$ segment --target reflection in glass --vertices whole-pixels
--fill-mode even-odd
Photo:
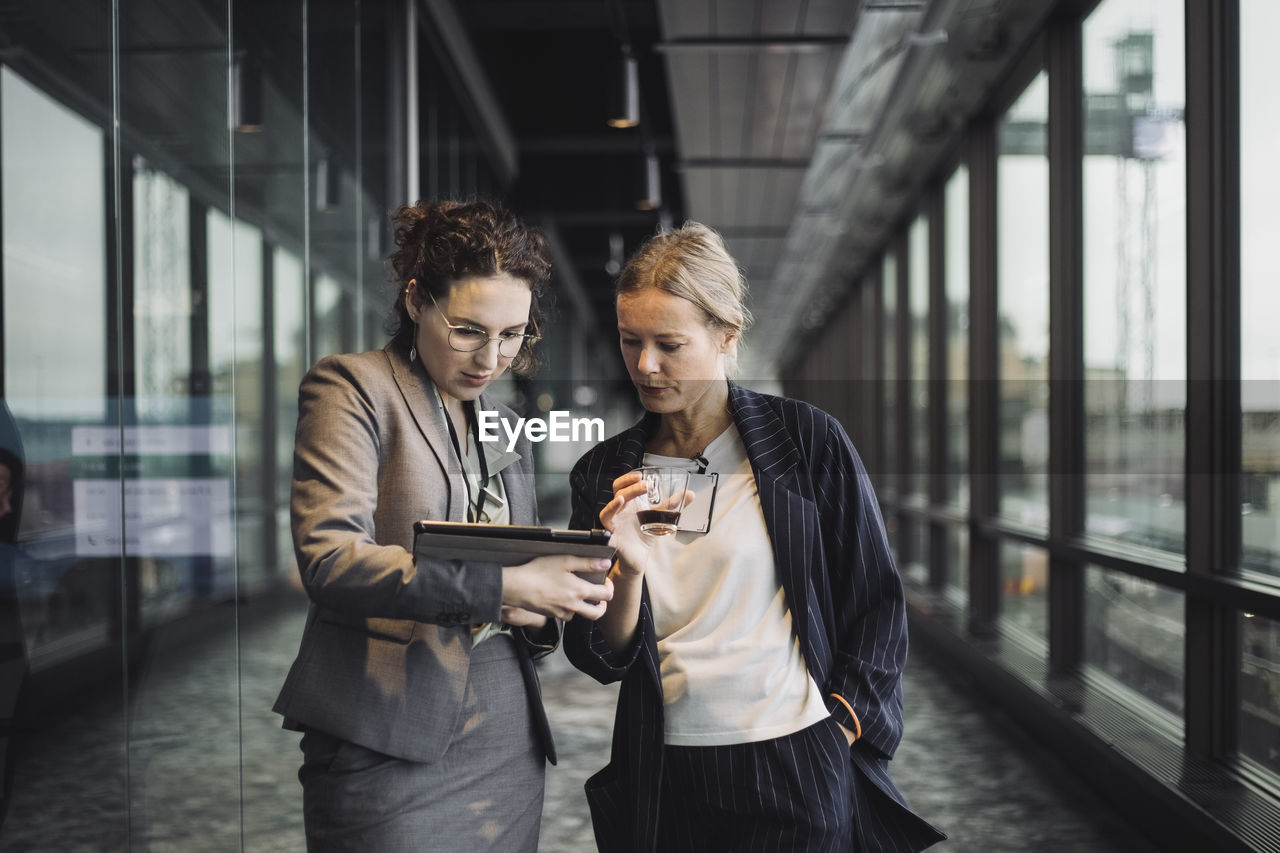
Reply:
[[[1001,592],[1000,617],[1003,630],[1013,629],[1021,638],[1033,640],[1038,647],[1047,638],[1048,553],[1045,549],[1017,542],[1003,541],[1000,546],[1000,570]]]
[[[999,153],[997,162],[999,381],[999,466],[1000,514],[1009,520],[1047,529],[1048,395],[1049,314],[1048,175],[1047,149],[1048,76],[1041,71],[999,122]]]
[[[1085,152],[1083,166],[1085,297],[1084,335],[1087,479],[1087,530],[1180,553],[1184,550],[1184,450],[1186,334],[1184,84],[1183,8],[1179,5],[1145,0],[1105,0],[1083,24]]]
[[[227,561],[216,561],[215,579],[219,590],[251,586],[267,572],[264,537],[262,364],[263,342],[263,246],[261,230],[239,219],[233,220],[217,209],[210,209],[207,220],[209,297],[208,301],[209,359],[214,423],[233,427],[235,439],[235,552],[239,559],[238,569]]]
[[[1085,579],[1085,663],[1115,680],[1118,686],[1127,687],[1167,710],[1180,715],[1183,709],[1185,606],[1183,595],[1145,580],[1094,567],[1087,567]]]
[[[189,194],[186,188],[167,175],[139,161],[134,172],[134,345],[136,404],[139,421],[161,423],[187,417],[187,397],[190,390],[192,313],[189,226]]]
[[[1241,755],[1262,765],[1273,772],[1280,772],[1280,625],[1273,620],[1251,615],[1241,617],[1241,670],[1239,722],[1239,750]]]
[[[3,156],[4,342],[7,356],[4,361],[6,397],[15,417],[36,419],[101,418],[105,407],[106,305],[106,250],[103,133],[89,122],[30,85],[6,66],[0,69],[0,92]]]
[[[1275,94],[1275,81],[1280,73],[1280,57],[1275,48],[1275,34],[1280,31],[1280,6],[1270,0],[1240,0],[1240,101],[1241,357],[1243,427],[1242,444],[1242,562],[1245,567],[1280,576],[1280,337],[1276,333],[1276,317],[1280,315],[1276,282],[1280,280],[1280,254],[1276,250],[1276,237],[1280,232],[1280,208],[1275,191],[1280,185],[1280,160],[1276,158],[1274,142],[1280,135],[1280,105]]]
[[[883,260],[881,281],[883,308],[883,320],[881,326],[883,341],[882,355],[883,361],[882,382],[884,423],[882,433],[883,438],[881,450],[881,485],[878,490],[884,496],[893,496],[897,494],[899,482],[898,447],[900,425],[896,423],[897,405],[897,294],[898,278],[896,257],[892,254],[886,254]]]
[[[282,573],[291,573],[294,560],[289,518],[289,499],[291,490],[294,438],[298,406],[298,388],[307,367],[306,344],[304,268],[300,256],[281,248],[275,248],[272,257],[273,269],[272,278],[275,367],[276,434],[275,439],[275,510],[277,534],[277,565]]]
[[[968,584],[969,580],[969,534],[968,527],[964,525],[948,525],[946,533],[948,569],[946,584],[947,597],[960,608],[965,607],[969,597]]]
[[[921,500],[927,500],[928,484],[934,472],[929,470],[928,447],[928,409],[929,341],[928,336],[929,284],[928,224],[925,216],[921,215],[914,220],[908,232],[909,272],[909,294],[908,331],[910,371],[905,387],[910,395],[908,438],[911,450],[911,458],[907,473],[910,479],[905,491]]]
[[[213,424],[208,409],[192,398],[192,317],[190,229],[190,196],[188,188],[139,159],[134,163],[134,339],[137,424],[124,427],[126,451],[141,452],[136,479],[125,483],[132,502],[128,516],[135,529],[129,553],[137,556],[139,608],[143,624],[149,627],[165,623],[189,611],[198,597],[218,592],[212,561],[231,556],[231,430],[227,424]]]
[[[316,276],[314,292],[315,296],[313,309],[315,318],[314,352],[316,361],[327,355],[344,352],[344,318],[342,308],[342,288],[337,279],[325,272]]]
[[[123,543],[117,408],[106,396],[107,271],[104,144],[102,131],[5,67],[0,69],[0,151],[3,258],[4,395],[25,454],[25,480],[14,579],[24,645],[32,675],[106,646],[120,611],[113,604]]]
[[[945,189],[945,231],[944,240],[946,291],[946,389],[947,424],[946,435],[947,480],[946,493],[948,502],[959,507],[967,507],[969,503],[968,459],[969,358],[969,182],[967,169],[960,166],[947,182]]]

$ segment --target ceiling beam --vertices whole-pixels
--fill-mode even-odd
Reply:
[[[850,39],[848,35],[828,36],[787,36],[731,37],[722,38],[712,37],[682,38],[665,41],[654,45],[655,50],[662,53],[731,51],[743,50],[748,51],[766,50],[775,51],[805,51],[842,50],[848,46]]]
[[[518,155],[515,137],[476,52],[471,39],[452,0],[418,0],[426,12],[422,24],[428,35],[448,59],[467,94],[465,100],[471,107],[484,130],[486,141],[492,146],[496,170],[508,182],[518,174]]]
[[[562,229],[571,228],[612,226],[653,228],[659,220],[659,211],[634,211],[623,208],[583,210],[558,210],[546,215]]]
[[[586,153],[633,155],[642,154],[642,140],[633,133],[626,131],[614,131],[590,134],[530,136],[519,138],[519,148],[522,155],[548,156],[575,155]],[[674,139],[669,136],[659,136],[652,139],[655,152],[661,154],[670,154],[676,151]]]
[[[749,169],[806,170],[810,164],[809,158],[690,158],[677,162],[676,169],[681,171],[727,169]]]
[[[524,31],[613,30],[613,20],[608,3],[597,0],[466,0],[461,9],[472,31]],[[658,24],[654,4],[645,0],[631,0],[623,3],[629,29],[657,29]]]

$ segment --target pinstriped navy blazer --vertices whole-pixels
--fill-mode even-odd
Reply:
[[[855,781],[853,819],[859,850],[920,850],[946,837],[909,810],[886,770],[903,733],[901,674],[907,651],[906,611],[900,577],[890,554],[882,520],[870,480],[843,428],[834,418],[804,402],[757,393],[729,383],[729,405],[752,467],[776,564],[805,661],[833,716],[852,731],[857,725],[834,692],[855,710],[863,733],[850,749]],[[577,618],[565,628],[565,650],[574,665],[605,684],[622,679],[609,764],[587,782],[586,789],[600,850],[654,850],[664,738],[663,699],[652,613],[647,588],[643,590],[636,642],[620,653],[610,648],[595,622]],[[639,466],[646,444],[658,425],[658,416],[649,412],[638,424],[596,446],[579,460],[571,474],[574,528],[598,527],[599,512],[612,497],[612,480]]]

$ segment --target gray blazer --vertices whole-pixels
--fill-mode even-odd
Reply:
[[[468,677],[473,623],[499,619],[502,583],[499,564],[413,558],[413,523],[422,519],[465,520],[466,491],[462,471],[453,453],[446,423],[424,368],[390,347],[381,351],[327,357],[316,364],[301,382],[291,507],[293,538],[302,581],[311,601],[299,652],[274,707],[290,729],[312,728],[391,756],[428,763],[442,756],[455,729]],[[535,636],[516,630],[518,652],[536,728],[549,761],[555,763],[555,754],[531,657],[555,647],[560,627],[552,620]],[[524,439],[516,448],[521,458],[500,473],[514,525],[537,523],[531,448]],[[484,394],[477,407],[514,419],[513,411]]]

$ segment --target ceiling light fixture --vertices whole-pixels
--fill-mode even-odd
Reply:
[[[605,266],[605,272],[610,276],[617,276],[621,269],[625,259],[623,234],[615,230],[610,233],[608,238],[609,246],[609,258]]]
[[[638,64],[629,44],[624,44],[621,49],[612,86],[610,90],[610,101],[607,122],[608,126],[616,128],[629,128],[637,126],[640,120]]]
[[[643,181],[643,195],[636,203],[636,209],[647,211],[655,210],[661,207],[662,200],[659,159],[657,155],[651,151],[645,154]]]
[[[341,174],[337,162],[331,157],[326,156],[321,158],[316,164],[315,175],[315,209],[319,212],[331,212],[338,209]]]
[[[264,130],[264,82],[261,67],[246,54],[238,54],[234,60],[232,67],[232,126],[235,131],[243,133],[258,133]]]

